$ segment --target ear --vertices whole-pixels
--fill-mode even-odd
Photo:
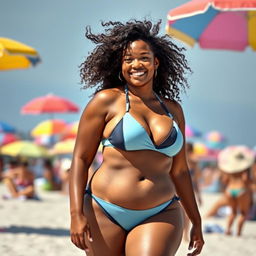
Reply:
[[[159,61],[157,57],[155,57],[154,62],[155,69],[157,69],[159,65]]]

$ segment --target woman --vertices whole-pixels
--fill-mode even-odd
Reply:
[[[220,152],[218,156],[218,165],[221,171],[223,171],[225,175],[225,183],[226,185],[224,197],[227,203],[231,208],[231,212],[229,216],[228,215],[226,234],[231,236],[232,232],[232,226],[235,219],[239,211],[239,216],[237,224],[238,225],[236,235],[241,236],[243,227],[247,217],[252,204],[252,188],[251,190],[252,181],[249,173],[254,161],[254,153],[250,149],[245,146],[229,146]]]
[[[105,34],[94,35],[88,27],[85,36],[98,45],[81,66],[81,80],[86,84],[85,88],[100,84],[93,98],[86,107],[81,118],[71,167],[70,180],[71,240],[78,247],[85,250],[88,255],[100,256],[139,255],[175,255],[181,241],[183,228],[183,217],[178,195],[193,225],[191,233],[190,249],[195,248],[189,255],[198,255],[204,243],[201,228],[201,220],[194,196],[185,155],[184,130],[185,124],[182,109],[175,99],[179,100],[180,85],[187,82],[183,75],[185,71],[189,69],[180,48],[174,45],[166,36],[158,37],[160,22],[153,26],[151,22],[134,20],[123,24],[119,22],[111,22],[102,24],[105,28]],[[103,144],[103,162],[89,182],[85,193],[89,168],[94,158],[101,140]]]

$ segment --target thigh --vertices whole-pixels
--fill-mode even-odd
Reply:
[[[88,241],[87,237],[85,237],[87,245],[88,245],[90,252],[89,254],[87,253],[88,256],[111,256],[116,255],[114,256],[119,256],[123,255],[126,236],[126,232],[120,227],[111,221],[93,199],[87,194],[84,201],[84,213],[88,221],[91,235],[93,240],[92,243]]]
[[[238,196],[237,201],[238,207],[241,213],[243,214],[247,214],[249,212],[251,204],[251,192],[247,190],[248,191],[246,191],[240,195]]]
[[[158,214],[151,217],[144,222],[132,229],[127,236],[125,251],[127,256],[132,256],[136,255],[145,256],[171,256],[175,254],[180,244],[182,238],[183,230],[183,212],[180,203],[176,202],[164,211]]]
[[[228,207],[229,205],[231,209],[233,214],[236,214],[237,212],[237,198],[233,197],[227,192],[226,195]]]

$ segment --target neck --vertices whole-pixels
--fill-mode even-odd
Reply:
[[[143,100],[150,100],[155,97],[152,84],[151,86],[147,85],[143,86],[138,86],[138,87],[127,84],[128,90],[131,94]]]

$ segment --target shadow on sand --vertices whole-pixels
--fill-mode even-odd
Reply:
[[[40,227],[40,228],[35,227],[21,226],[12,226],[4,228],[1,231],[1,233],[9,233],[16,234],[20,233],[31,234],[38,234],[43,235],[58,236],[62,237],[65,236],[69,236],[70,234],[69,230],[65,229],[58,228]]]

